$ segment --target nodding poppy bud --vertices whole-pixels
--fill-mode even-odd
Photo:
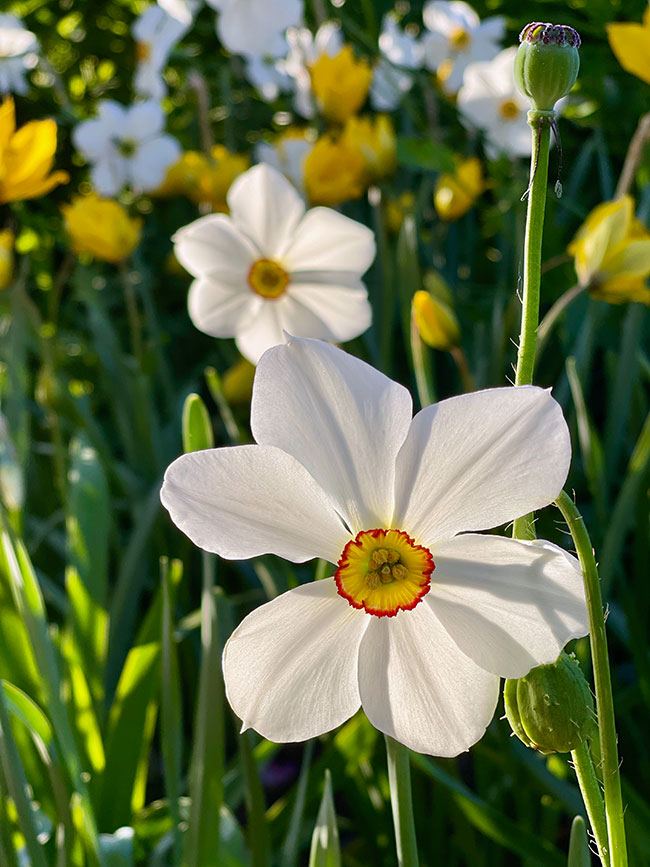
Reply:
[[[595,721],[593,697],[576,658],[563,652],[555,663],[536,667],[522,678],[506,680],[504,691],[506,716],[515,735],[526,745],[544,754],[559,752],[569,752],[577,748],[591,732]]]
[[[569,93],[577,78],[580,64],[578,49],[581,43],[580,35],[572,28],[566,25],[554,25],[547,23],[533,22],[525,26],[520,35],[520,44],[515,60],[515,81],[519,90],[530,99],[535,110],[546,112],[552,112],[557,101]]]

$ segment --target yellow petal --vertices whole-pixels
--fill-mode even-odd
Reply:
[[[43,178],[49,171],[53,163],[57,140],[57,129],[56,124],[52,119],[43,121],[33,121],[24,125],[14,135],[5,154],[7,165],[7,180],[14,186],[29,178],[36,177]]]
[[[607,276],[626,275],[632,277],[640,277],[644,278],[650,274],[650,240],[635,240],[623,245],[614,251],[613,255],[609,256],[603,266],[603,270]]]
[[[594,286],[589,292],[593,297],[608,303],[619,304],[631,302],[640,302],[650,306],[650,290],[647,286],[644,278],[621,275],[604,281]]]
[[[412,310],[415,323],[422,340],[434,349],[450,350],[460,343],[460,329],[459,324],[451,308],[433,297],[426,290],[420,290],[415,293],[412,303]]]
[[[576,267],[582,283],[584,284],[597,274],[602,262],[613,249],[623,242],[631,225],[633,216],[633,200],[629,195],[619,200],[601,204],[592,211],[568,248],[569,253],[576,257]]]
[[[0,107],[0,153],[6,148],[15,130],[15,109],[13,99],[10,97],[5,99]]]
[[[612,23],[607,25],[607,33],[610,45],[614,54],[624,70],[636,76],[645,82],[650,84],[650,21],[646,21],[644,26],[634,23]]]
[[[20,184],[0,187],[0,201],[4,202],[24,200],[39,197],[44,195],[60,184],[69,182],[70,178],[67,172],[63,171],[57,171],[44,178],[29,178]]]

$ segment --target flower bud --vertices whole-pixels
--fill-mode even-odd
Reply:
[[[522,678],[505,680],[504,696],[506,715],[514,734],[526,745],[544,754],[556,752],[569,752],[577,748],[591,732],[595,718],[592,694],[575,657],[563,652],[555,663],[536,667]]]
[[[12,281],[14,269],[14,245],[15,237],[13,232],[8,229],[0,230],[0,290],[7,288]]]
[[[515,81],[519,90],[530,99],[536,111],[552,112],[557,101],[569,93],[577,78],[580,64],[578,51],[581,41],[579,34],[572,28],[566,25],[554,25],[546,23],[533,22],[527,25],[520,34],[520,45],[515,58],[514,71]]]
[[[412,303],[412,312],[415,323],[421,338],[426,344],[435,349],[449,351],[460,344],[460,327],[452,308],[443,302],[435,298],[425,290],[420,290],[415,293]]]

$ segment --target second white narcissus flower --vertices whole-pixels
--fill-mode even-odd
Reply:
[[[260,359],[253,389],[251,427],[257,444],[197,452],[180,457],[167,470],[161,496],[176,525],[201,547],[232,560],[272,553],[298,563],[320,556],[334,565],[334,576],[292,589],[249,614],[232,634],[224,650],[223,667],[228,700],[243,723],[274,742],[294,742],[318,736],[342,724],[362,706],[373,726],[416,751],[452,757],[479,741],[494,714],[499,692],[499,677],[521,677],[536,665],[553,662],[566,642],[589,631],[580,567],[573,556],[547,541],[526,542],[479,533],[549,504],[561,491],[570,463],[570,436],[560,408],[547,390],[531,386],[499,388],[455,397],[425,408],[413,418],[409,391],[351,355],[320,341],[292,339],[270,350]]]
[[[37,57],[34,52],[38,51],[39,44],[35,35],[24,27],[21,20],[15,16],[7,14],[0,14],[0,96],[12,93],[23,95],[27,93],[28,86],[25,80],[25,75],[28,69],[32,68],[36,65]]]
[[[165,115],[161,107],[152,100],[126,107],[113,100],[103,100],[98,105],[98,117],[80,123],[73,132],[73,142],[87,161],[91,163],[91,179],[98,193],[107,197],[118,195],[127,184],[137,191],[151,191],[162,184],[168,168],[179,159],[181,151],[178,141],[170,135],[164,133]]]
[[[190,317],[198,329],[216,337],[234,337],[241,353],[255,364],[266,349],[283,341],[283,331],[338,342],[353,339],[371,326],[371,309],[361,277],[375,258],[375,245],[373,231],[329,208],[318,207],[305,212],[305,204],[293,185],[278,171],[263,163],[244,172],[232,185],[226,197],[231,215],[213,214],[201,218],[178,231],[174,237],[176,259],[195,277],[188,299]]]
[[[138,96],[159,100],[166,95],[167,89],[162,74],[173,49],[191,26],[191,21],[186,23],[171,15],[159,5],[155,4],[146,8],[134,23],[133,36],[136,41],[136,71],[134,77],[134,89]]]

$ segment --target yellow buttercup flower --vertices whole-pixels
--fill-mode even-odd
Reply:
[[[568,248],[568,252],[575,257],[575,266],[579,281],[593,296],[610,303],[621,303],[637,301],[650,305],[650,291],[645,283],[650,271],[650,233],[634,216],[634,205],[632,197],[628,195],[618,200],[602,203],[590,213]]]
[[[14,265],[14,247],[15,235],[10,229],[0,230],[0,290],[6,289],[10,284],[13,277]]]
[[[343,144],[359,151],[364,160],[366,168],[366,180],[368,184],[381,180],[394,172],[397,164],[396,155],[396,137],[392,122],[387,115],[379,115],[373,118],[352,116],[346,122],[340,140]]]
[[[101,260],[112,263],[118,263],[128,257],[140,242],[142,231],[142,219],[130,217],[124,207],[114,200],[103,199],[93,193],[86,196],[75,196],[70,204],[64,205],[61,209],[73,250],[77,253],[89,253]]]
[[[459,323],[451,307],[425,290],[420,290],[415,293],[412,302],[412,315],[421,338],[426,344],[435,349],[448,351],[459,345],[461,336]]]
[[[366,187],[366,162],[358,150],[349,146],[339,138],[331,135],[325,135],[318,140],[305,160],[304,167],[305,188],[311,205],[319,205],[334,206],[361,196]]]
[[[215,211],[227,212],[226,195],[234,179],[250,166],[250,159],[243,155],[232,153],[222,145],[214,145],[209,155],[194,151],[188,151],[182,154],[178,161],[168,169],[165,181],[154,193],[159,196],[185,196],[196,204],[209,203]]]
[[[57,127],[54,120],[33,121],[26,124],[16,131],[15,124],[15,109],[13,99],[7,98],[0,107],[0,203],[29,199],[42,196],[58,185],[69,180],[68,174],[63,171],[50,172],[53,164],[57,142]]]
[[[474,156],[459,162],[454,173],[443,173],[438,177],[434,191],[434,205],[439,216],[442,220],[453,221],[458,219],[468,212],[485,189],[485,185],[480,160]]]
[[[356,59],[351,45],[344,45],[340,52],[333,57],[323,53],[310,67],[312,89],[324,118],[335,123],[343,123],[352,115],[357,113],[366,99],[372,78],[372,69],[366,61]]]
[[[644,13],[642,25],[634,22],[626,23],[611,23],[606,26],[609,43],[612,50],[623,69],[639,78],[645,82],[650,84],[650,6],[648,6]]]

